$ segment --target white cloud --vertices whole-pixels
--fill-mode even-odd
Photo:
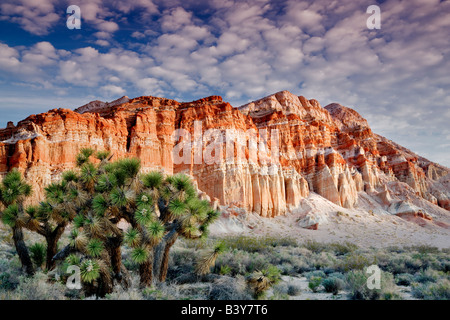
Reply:
[[[106,46],[110,46],[110,43],[109,42],[105,40],[100,39],[98,40],[97,40],[94,42],[98,45],[106,47]]]
[[[116,96],[124,95],[126,91],[121,87],[120,86],[112,85],[106,85],[99,88],[106,94],[106,95],[115,97]]]
[[[42,0],[38,1],[22,0],[16,1],[6,1],[0,5],[0,20],[6,20],[17,23],[25,30],[33,34],[42,36],[48,34],[51,28],[59,21],[61,17],[55,13],[55,6],[56,0]]]

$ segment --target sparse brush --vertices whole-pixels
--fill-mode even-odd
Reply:
[[[287,294],[290,296],[296,296],[300,294],[301,293],[301,289],[299,285],[289,284],[287,290]]]
[[[308,286],[313,292],[317,292],[319,287],[320,286],[322,282],[322,278],[320,277],[312,277],[309,281]]]
[[[326,292],[331,293],[333,293],[333,295],[337,295],[340,290],[342,290],[345,284],[344,281],[338,278],[332,277],[323,280],[322,284]]]

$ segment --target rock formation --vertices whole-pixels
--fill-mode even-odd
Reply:
[[[18,168],[35,188],[35,201],[43,198],[43,186],[58,179],[62,171],[74,167],[76,154],[83,147],[111,150],[115,158],[136,157],[141,158],[143,170],[161,170],[169,174],[182,172],[193,176],[204,196],[222,205],[235,206],[265,217],[275,217],[297,209],[303,198],[314,192],[342,207],[351,208],[358,205],[359,195],[364,192],[374,196],[388,208],[393,205],[393,196],[385,186],[389,182],[404,182],[420,197],[450,211],[450,186],[449,169],[427,160],[385,138],[373,133],[365,119],[352,109],[332,103],[323,109],[317,101],[283,91],[237,108],[233,107],[217,95],[187,103],[156,97],[122,98],[109,103],[94,101],[73,111],[68,109],[55,109],[39,115],[32,115],[16,124],[0,130],[0,174],[4,174],[13,168]],[[307,220],[305,226],[317,228],[315,221]]]

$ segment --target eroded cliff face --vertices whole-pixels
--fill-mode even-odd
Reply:
[[[0,173],[4,174],[13,168],[18,168],[34,186],[36,200],[43,199],[43,186],[59,178],[61,172],[74,167],[76,154],[82,147],[92,147],[99,150],[111,150],[115,158],[136,157],[141,158],[143,170],[161,170],[169,174],[181,172],[192,175],[197,182],[198,188],[223,205],[236,206],[265,217],[275,217],[297,209],[302,199],[314,192],[334,203],[346,208],[357,206],[361,191],[376,196],[391,205],[385,185],[390,182],[405,182],[423,199],[449,210],[449,170],[418,156],[410,151],[372,132],[366,120],[353,110],[337,104],[332,104],[322,108],[317,101],[283,91],[235,109],[218,95],[187,103],[181,103],[169,99],[146,97],[131,99],[124,97],[110,103],[95,101],[75,110],[57,109],[38,115],[33,115],[13,126],[0,130]]]
[[[178,103],[174,101],[166,100],[161,105],[159,99],[146,97],[130,100],[124,104],[108,108],[100,113],[86,112],[82,114],[68,109],[55,109],[39,115],[33,115],[22,121],[13,129],[0,130],[0,172],[4,174],[13,168],[19,169],[33,186],[35,200],[41,200],[43,196],[43,188],[51,182],[59,179],[61,172],[75,167],[75,157],[81,148],[90,147],[99,150],[109,150],[113,153],[115,158],[132,157],[140,157],[142,164],[143,170],[160,169],[168,173],[172,173],[173,166],[171,160],[173,146],[171,135],[174,129],[175,107]]]

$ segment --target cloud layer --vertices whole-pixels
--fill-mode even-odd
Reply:
[[[3,116],[0,125],[4,126],[7,120],[19,121],[24,113],[44,112],[62,101],[82,104],[94,99],[112,100],[124,94],[129,96],[148,95],[163,96],[185,101],[213,94],[219,94],[236,106],[281,90],[316,99],[323,105],[336,101],[353,108],[367,118],[374,131],[391,139],[434,161],[450,166],[450,110],[450,18],[450,1],[404,1],[390,0],[381,3],[381,30],[369,30],[365,24],[369,16],[365,9],[375,1],[279,1],[261,0],[163,1],[137,0],[122,2],[113,0],[69,1],[81,7],[82,29],[69,31],[65,27],[67,3],[50,0],[40,1],[22,0],[2,3],[0,7],[0,20],[13,28],[25,30],[29,35],[20,43],[0,39],[0,91],[5,98],[0,104]],[[23,111],[13,114],[10,110],[11,104]],[[18,94],[28,87],[26,95]],[[36,106],[28,103],[34,99]]]

